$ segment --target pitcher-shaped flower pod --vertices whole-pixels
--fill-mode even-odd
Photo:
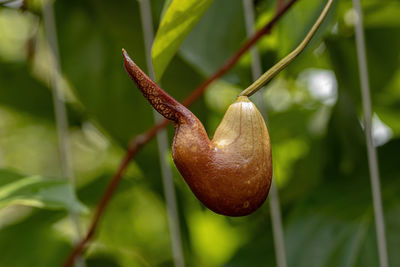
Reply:
[[[129,57],[127,53],[123,51],[126,70],[139,89],[154,108],[162,115],[175,123],[175,133],[172,148],[173,159],[179,171],[192,191],[201,202],[210,209],[217,213],[229,216],[243,216],[251,213],[262,205],[268,195],[272,176],[272,164],[270,142],[268,131],[262,116],[253,103],[245,96],[239,96],[235,102],[230,105],[216,131],[212,140],[209,139],[203,125],[193,113],[170,96],[148,77],[140,69]]]

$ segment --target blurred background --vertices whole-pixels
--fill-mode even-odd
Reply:
[[[138,0],[55,0],[51,10],[44,9],[45,0],[14,1],[0,0],[0,267],[45,266],[60,266],[71,251],[73,242],[85,233],[100,198],[123,156],[130,139],[154,125],[152,109],[135,87],[123,69],[121,48],[125,48],[140,67],[146,71],[144,37]],[[264,98],[268,112],[267,122],[271,136],[275,181],[278,188],[284,235],[287,266],[378,266],[379,262],[365,136],[363,131],[362,106],[354,28],[356,17],[351,0],[336,1],[326,20],[306,50],[255,98]],[[92,242],[83,256],[84,266],[174,266],[157,142],[154,138],[134,158],[110,203]],[[390,266],[400,266],[400,42],[400,2],[396,0],[363,0],[362,4],[373,113],[373,141],[378,152],[389,261]],[[277,266],[268,199],[257,212],[242,218],[231,218],[218,215],[206,209],[192,194],[176,169],[169,152],[161,155],[171,165],[176,194],[182,249],[186,266]],[[223,64],[247,40],[242,0],[215,0],[184,41],[166,69],[161,81],[162,87],[180,101]],[[257,43],[264,71],[290,52],[304,37],[324,6],[326,1],[299,0],[268,34]],[[204,95],[191,108],[212,136],[226,109],[240,91],[252,83],[250,52],[246,53],[228,74],[211,85]],[[276,7],[276,0],[255,0],[255,27],[259,28],[273,17]],[[52,90],[54,86],[63,94],[68,120],[56,122]],[[151,0],[151,10],[155,33],[158,28],[165,4],[163,0]],[[68,126],[69,137],[62,144],[66,145],[68,158],[61,157],[57,132]],[[58,42],[59,56],[52,54],[47,40]],[[172,141],[173,127],[168,126],[168,139]],[[74,177],[74,184],[64,176]]]

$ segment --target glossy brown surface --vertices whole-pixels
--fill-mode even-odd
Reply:
[[[125,68],[143,94],[161,115],[175,122],[175,134],[172,146],[172,153],[175,164],[192,191],[201,202],[210,209],[217,213],[230,216],[241,216],[249,214],[261,206],[268,194],[272,175],[272,167],[270,143],[268,132],[263,118],[253,103],[246,96],[241,96],[230,106],[215,133],[214,138],[210,141],[202,124],[192,112],[175,100],[160,88],[138,68],[124,50]]]

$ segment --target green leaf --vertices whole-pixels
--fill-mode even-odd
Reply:
[[[65,234],[55,229],[54,224],[66,216],[65,212],[40,210],[23,220],[11,225],[4,225],[0,230],[0,250],[2,254],[0,258],[0,266],[21,267],[30,266],[34,267],[45,266],[61,266],[71,249],[70,241],[66,239]]]
[[[53,110],[52,100],[50,90],[43,84],[32,78],[29,74],[28,67],[24,64],[13,64],[0,62],[0,82],[2,85],[0,92],[0,104],[7,106],[41,117],[52,119]]]
[[[243,5],[241,1],[220,0],[213,3],[198,23],[188,35],[179,50],[179,54],[184,56],[186,60],[198,68],[203,73],[207,75],[211,75],[229,58],[239,49],[242,43],[246,38],[246,34],[244,24],[243,9]]]
[[[154,41],[152,52],[152,56],[155,73],[158,81],[161,78],[167,66],[177,51],[179,47],[187,35],[211,4],[212,4],[213,0],[190,0],[180,1],[176,0],[171,3],[162,20]]]
[[[329,130],[324,142],[324,159],[318,161],[322,168],[320,184],[307,194],[302,195],[303,201],[297,199],[296,206],[290,213],[286,223],[285,232],[288,266],[378,266],[377,245],[370,183],[364,138],[355,111],[347,94],[343,91],[333,112]],[[390,266],[398,266],[400,258],[395,252],[398,246],[398,240],[400,235],[399,220],[399,172],[397,160],[393,157],[397,152],[400,145],[399,138],[379,148],[380,169],[383,204],[385,214]],[[306,182],[305,176],[296,171],[296,176],[302,177],[303,182]]]
[[[144,187],[135,186],[115,196],[109,205],[108,212],[104,214],[102,221],[102,226],[97,235],[97,239],[103,244],[107,244],[105,248],[99,247],[96,253],[103,253],[107,252],[113,255],[121,266],[160,266],[162,262],[170,260],[172,256],[169,244],[169,236],[164,233],[168,233],[168,227],[165,206],[161,198]]]
[[[400,50],[396,48],[400,46],[400,27],[388,27],[374,28],[366,28],[365,32],[370,86],[373,109],[383,120],[386,124],[394,130],[394,136],[399,135],[399,129],[398,120],[394,120],[399,116],[400,95],[398,92],[400,78],[399,74],[399,66],[398,59],[400,55]],[[342,36],[330,36],[325,43],[331,59],[332,67],[335,72],[339,85],[339,90],[344,90],[350,95],[354,105],[361,111],[361,103],[360,86],[354,37]]]
[[[279,56],[284,57],[294,49],[301,42],[312,27],[325,5],[325,1],[302,0],[298,2],[292,10],[291,8],[279,23]],[[321,38],[326,32],[326,27],[332,19],[335,10],[336,4],[335,4],[329,13],[327,18],[321,26],[306,49],[302,54],[304,54],[316,44],[318,44]]]
[[[47,85],[41,82],[33,76],[27,64],[23,63],[6,63],[0,61],[0,82],[1,86],[0,95],[0,104],[11,108],[15,110],[47,120],[54,121],[54,110],[52,96],[51,92]],[[74,108],[73,110],[70,105],[67,104],[69,124],[72,125],[76,125],[80,123],[81,117]]]
[[[161,18],[165,16],[165,14],[173,1],[174,0],[165,0],[162,10],[161,14]]]
[[[13,173],[6,170],[0,170],[0,209],[12,205],[16,204],[48,209],[66,209],[78,212],[83,212],[87,210],[77,199],[74,194],[71,186],[66,179],[50,179],[39,176],[25,176]]]
[[[335,181],[334,178],[315,189],[313,193],[307,196],[307,200],[301,204],[293,211],[285,232],[286,234],[287,253],[290,266],[378,266],[377,244],[375,237],[374,217],[368,175],[364,174],[360,177],[350,177],[346,180]],[[398,173],[391,176],[392,182],[382,182],[387,233],[390,265],[397,266],[400,259],[396,254],[398,240],[400,236],[399,219],[399,201],[398,197],[399,192]]]
[[[131,80],[124,69],[121,48],[125,48],[140,67],[145,71],[144,42],[141,27],[139,10],[137,1],[127,1],[118,0],[114,1],[100,0],[85,1],[71,0],[59,0],[55,4],[62,67],[64,74],[72,86],[77,98],[82,103],[85,110],[96,123],[99,128],[119,144],[125,146],[134,135],[141,133],[154,124],[152,107],[142,95]],[[171,63],[162,81],[163,88],[176,99],[180,99],[201,82],[201,77],[186,63],[177,56]],[[155,10],[161,12],[162,6],[151,5]],[[154,12],[152,18],[156,18]]]
[[[400,5],[399,1],[395,0],[387,0],[385,1],[370,1],[362,3],[363,7],[364,19],[364,27],[369,28],[378,28],[383,26],[388,27],[400,27],[400,20],[398,19],[398,15],[400,11]]]

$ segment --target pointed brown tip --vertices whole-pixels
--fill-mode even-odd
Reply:
[[[129,56],[125,49],[122,49],[123,56],[124,60],[124,65],[125,69],[130,77],[134,82],[138,88],[157,111],[166,118],[173,121],[177,122],[179,117],[184,117],[183,111],[186,111],[186,108],[170,96],[163,90],[141,70],[134,62]]]
[[[132,61],[127,52],[123,47],[122,50],[123,56],[125,61],[129,61],[128,60]]]
[[[125,49],[122,48],[122,52],[125,63],[128,61],[132,61]]]
[[[131,77],[133,79],[134,79],[135,73],[134,71],[137,67],[135,63],[133,61],[129,56],[125,49],[122,49],[123,56],[124,60],[124,66],[126,70]]]
[[[122,47],[122,52],[124,59],[124,61],[126,57],[129,57],[125,49],[123,48]]]

